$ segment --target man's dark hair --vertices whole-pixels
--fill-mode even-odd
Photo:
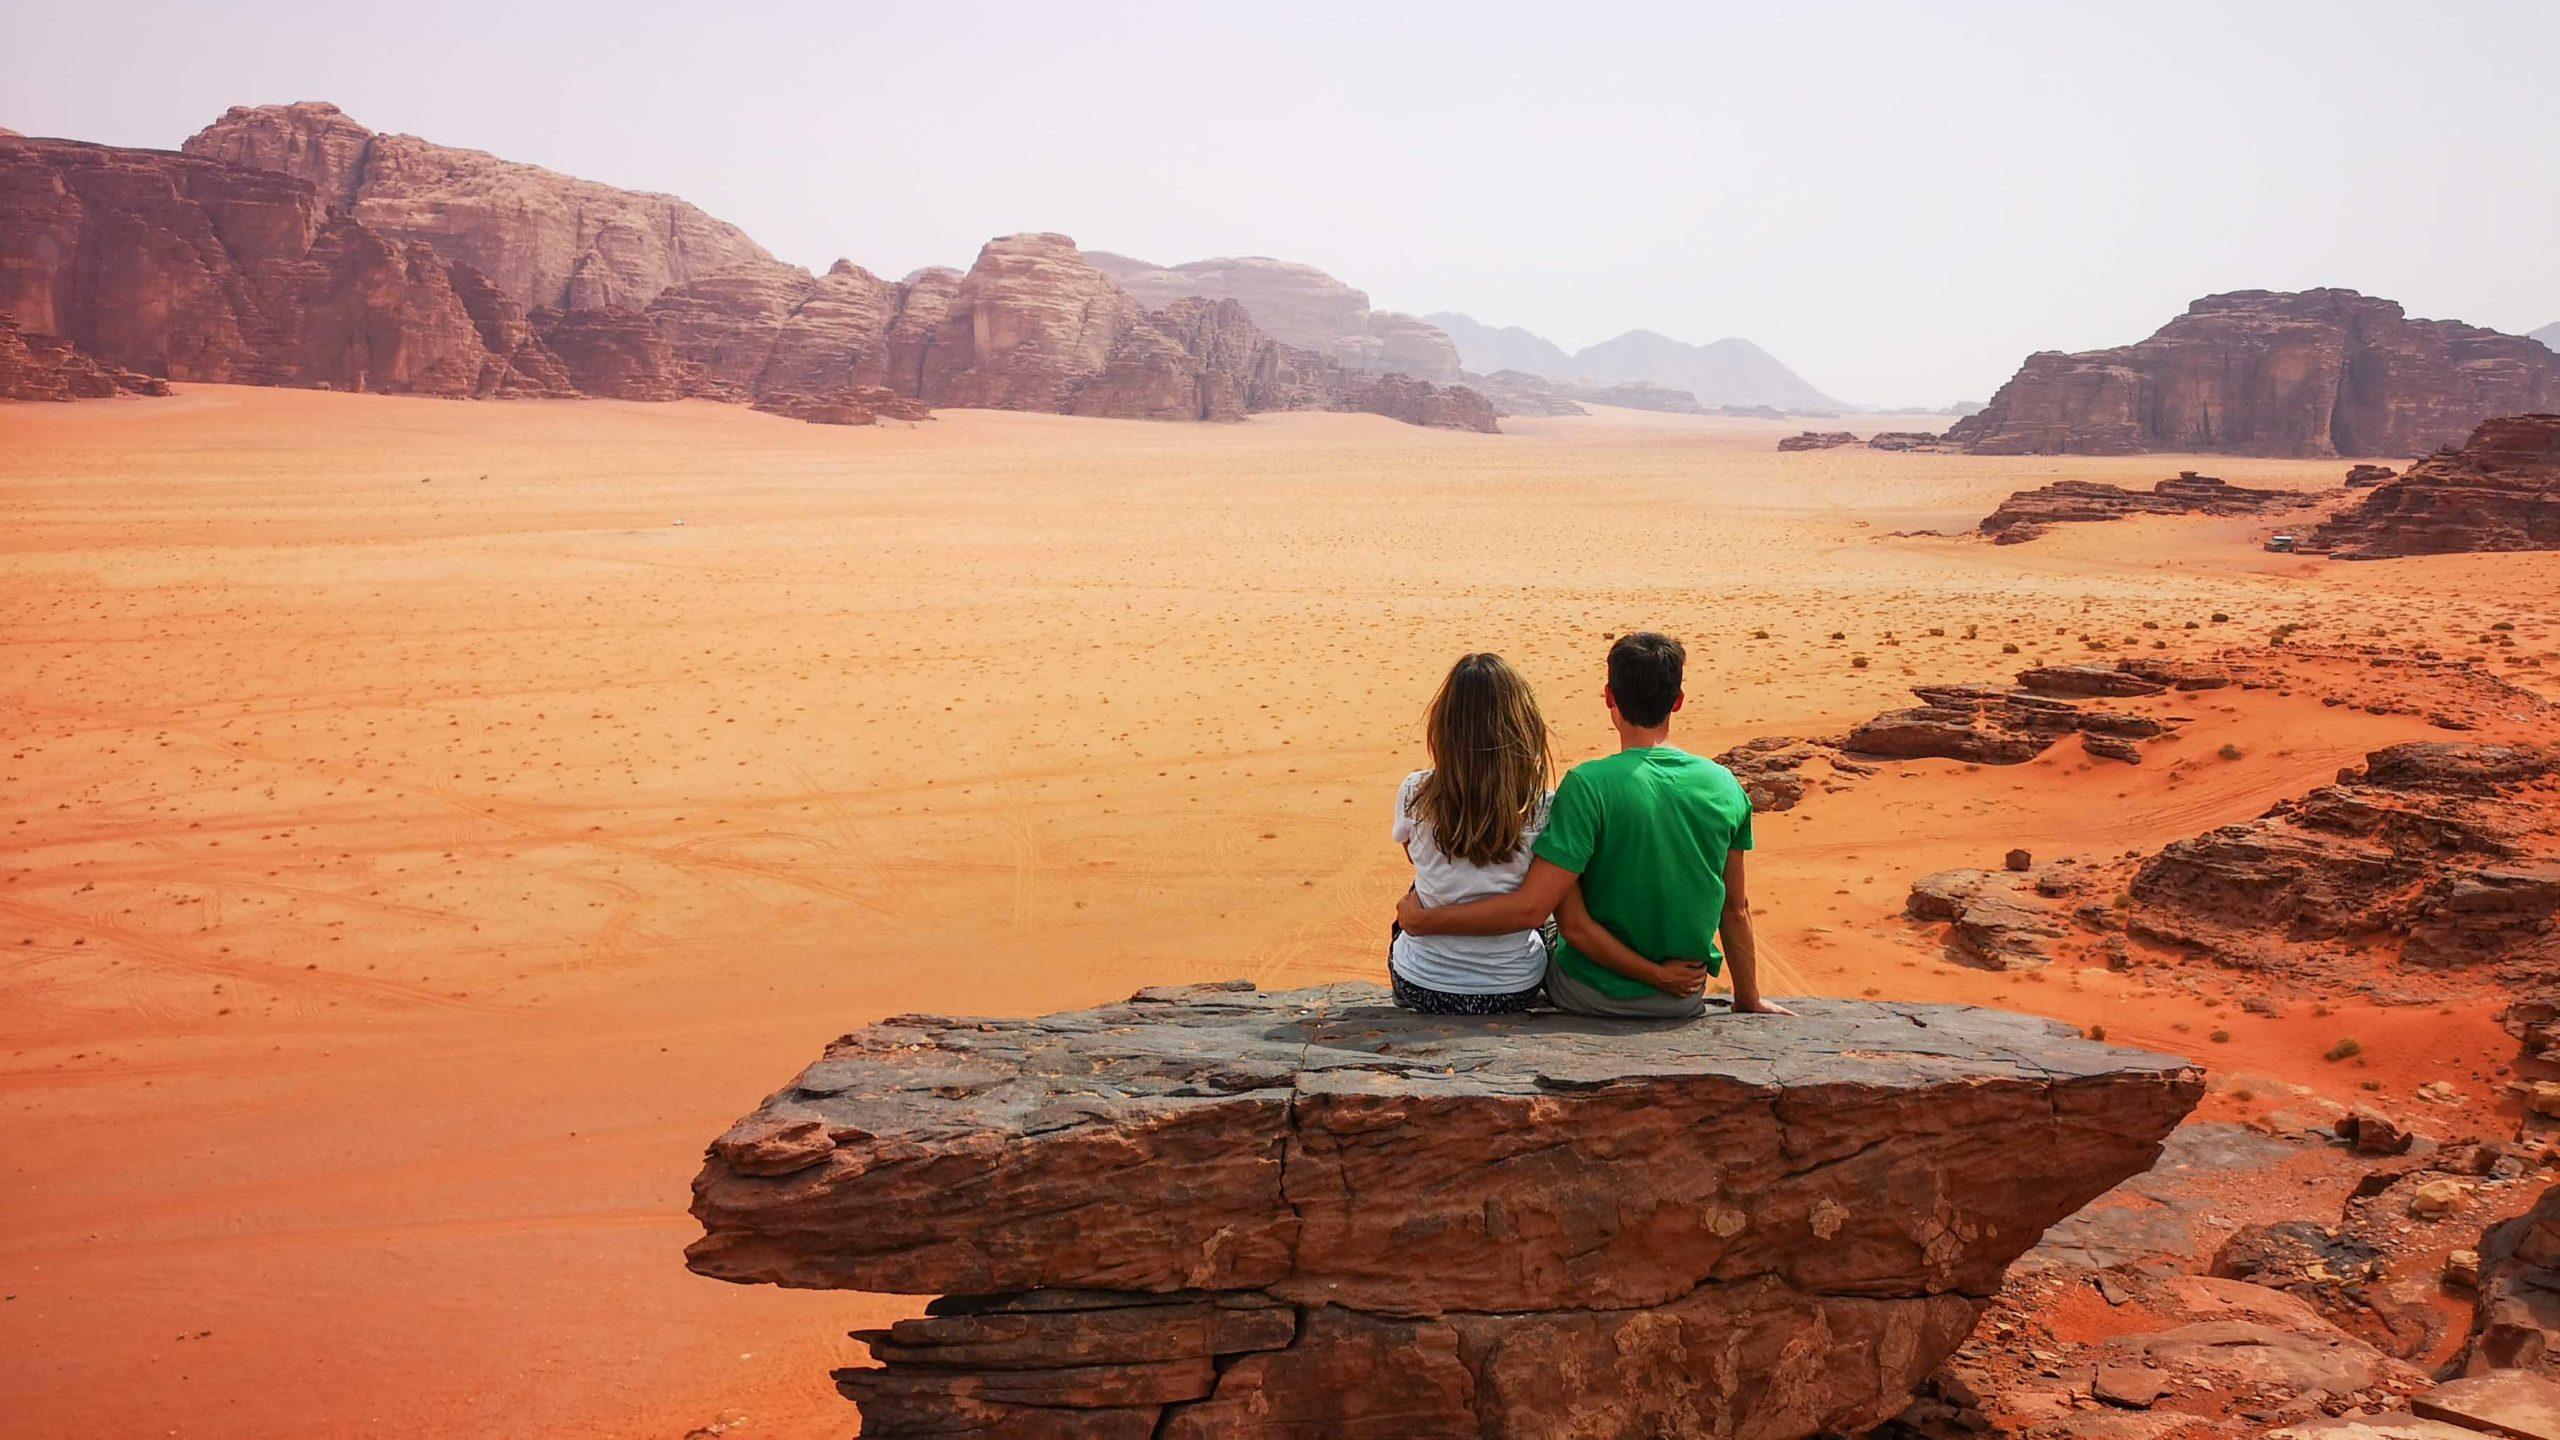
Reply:
[[[1607,661],[1608,682],[1620,714],[1630,723],[1646,729],[1664,724],[1681,694],[1686,651],[1680,641],[1652,631],[1624,635],[1612,644]]]

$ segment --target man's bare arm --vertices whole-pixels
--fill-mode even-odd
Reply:
[[[1567,890],[1576,882],[1577,875],[1540,858],[1533,861],[1521,886],[1515,892],[1445,906],[1425,907],[1410,890],[1398,906],[1397,919],[1406,931],[1419,935],[1497,935],[1537,927],[1555,912]]]
[[[1726,896],[1719,924],[1723,952],[1730,971],[1736,1013],[1793,1014],[1787,1008],[1763,997],[1758,986],[1756,943],[1749,911],[1745,851],[1730,851],[1725,874]]]

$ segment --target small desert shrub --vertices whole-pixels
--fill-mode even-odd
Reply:
[[[2361,1053],[2361,1044],[2353,1038],[2342,1038],[2330,1047],[2323,1058],[2333,1063],[2353,1058]]]

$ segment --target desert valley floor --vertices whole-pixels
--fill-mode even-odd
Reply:
[[[1431,687],[1456,653],[1490,647],[1524,666],[1574,761],[1603,749],[1599,667],[1607,636],[1650,625],[1690,642],[1690,700],[1677,739],[1707,754],[1757,734],[1835,734],[1928,682],[2000,680],[2032,662],[2291,643],[2336,683],[2175,696],[2191,724],[2128,767],[2062,745],[2011,769],[1905,762],[1760,821],[1756,890],[1773,991],[1976,1001],[2050,1015],[2275,1084],[2216,1090],[2207,1111],[2245,1123],[2293,1084],[2345,1099],[2451,1080],[2493,1129],[2511,1040],[2487,997],[2384,1008],[2350,997],[2269,1016],[2095,963],[2005,974],[1960,965],[1901,911],[1915,876],[2005,853],[2111,858],[2251,817],[2393,741],[2445,737],[2421,716],[2335,703],[2363,643],[2471,654],[2494,632],[2528,660],[2560,648],[2560,554],[2349,563],[2261,552],[2265,519],[2127,520],[1999,548],[1961,533],[2010,492],[2065,475],[2140,484],[2192,467],[2244,484],[2331,488],[2345,462],[1773,452],[1786,424],[1617,412],[1509,421],[1495,437],[1319,413],[1203,427],[950,410],[931,422],[835,429],[702,402],[452,402],[187,385],[171,400],[0,407],[0,712],[0,1294],[0,1427],[22,1436],[358,1434],[842,1436],[852,1417],[824,1374],[861,1353],[843,1334],[921,1303],[727,1286],[686,1273],[687,1187],[705,1142],[846,1029],[904,1010],[1025,1014],[1116,999],[1143,984],[1243,976],[1273,988],[1373,976],[1404,868],[1385,831]],[[2486,712],[2470,738],[2512,738],[2525,721]],[[2552,697],[2560,668],[2499,671]]]

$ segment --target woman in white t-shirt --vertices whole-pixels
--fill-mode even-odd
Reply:
[[[1517,891],[1531,864],[1531,848],[1547,822],[1553,762],[1547,728],[1528,683],[1497,654],[1477,653],[1461,657],[1448,674],[1425,715],[1426,742],[1434,766],[1407,776],[1399,791],[1392,834],[1414,864],[1414,892],[1425,905],[1434,907]],[[1391,941],[1388,966],[1396,1004],[1426,1014],[1500,1014],[1524,1011],[1540,998],[1550,946],[1540,928],[1488,936],[1410,935],[1397,928]]]

